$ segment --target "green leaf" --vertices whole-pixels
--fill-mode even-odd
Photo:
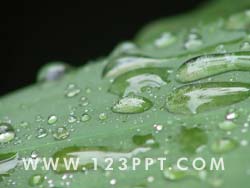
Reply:
[[[142,187],[167,187],[176,188],[189,187],[198,188],[202,187],[245,188],[249,186],[250,164],[249,160],[250,150],[249,144],[250,102],[249,83],[250,78],[249,69],[249,57],[239,63],[246,65],[241,69],[234,68],[218,71],[216,66],[209,67],[197,77],[185,68],[181,81],[176,74],[183,70],[183,64],[198,56],[207,56],[211,57],[215,54],[221,54],[220,67],[228,62],[228,53],[239,54],[249,54],[250,47],[249,24],[249,11],[244,11],[232,17],[217,20],[215,15],[210,16],[213,9],[209,11],[202,13],[200,18],[205,20],[204,24],[192,25],[192,29],[186,28],[178,21],[179,26],[175,28],[179,32],[170,34],[171,30],[160,29],[156,26],[149,29],[154,31],[151,36],[147,37],[142,36],[137,44],[132,44],[128,49],[127,43],[120,44],[109,57],[91,62],[85,66],[65,71],[54,69],[50,71],[51,66],[46,66],[42,71],[42,79],[34,85],[15,92],[1,98],[0,103],[0,187],[16,187],[20,188],[35,187],[68,187],[75,188],[86,187],[90,188],[103,187],[135,188]],[[45,157],[54,159],[59,158],[59,168],[54,170],[45,170],[41,168],[34,170],[25,170],[21,158],[30,158],[36,159]],[[212,157],[218,158],[223,157],[226,170],[209,170]],[[63,158],[79,158],[80,166],[76,169],[70,168],[68,172],[63,165]],[[192,166],[192,161],[198,157],[202,157],[206,162],[206,168],[201,171],[195,170]],[[185,156],[189,160],[184,162],[189,168],[186,172],[176,168],[177,159]],[[190,109],[188,105],[202,105],[195,113],[179,113]],[[156,162],[145,171],[145,158],[154,158]],[[112,171],[105,170],[108,164],[105,157],[113,157]],[[118,169],[122,164],[121,158],[128,160],[128,169],[123,171]],[[132,170],[132,162],[135,157],[142,163]],[[166,157],[164,164],[164,170],[160,170],[159,157]],[[200,70],[199,64],[194,63],[192,70]],[[216,62],[214,58],[207,58],[207,64]],[[97,168],[93,162],[92,157],[96,157],[98,161]],[[161,25],[172,25],[172,21],[167,22],[163,21]],[[158,34],[164,37],[160,40]],[[215,22],[205,23],[211,20]]]

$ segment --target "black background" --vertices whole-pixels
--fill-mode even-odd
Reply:
[[[55,1],[39,3],[36,1],[19,4],[12,2],[5,7],[4,20],[1,25],[2,35],[3,39],[1,44],[3,48],[2,52],[0,74],[0,96],[21,87],[31,84],[35,81],[38,69],[47,62],[55,60],[61,60],[67,62],[72,65],[77,66],[84,64],[88,60],[107,55],[113,48],[118,43],[122,41],[132,39],[136,32],[144,25],[159,18],[186,12],[196,7],[206,0],[165,0],[159,1],[145,0],[141,2],[135,0],[131,1],[118,0],[114,2],[91,0],[93,1],[80,1],[80,4],[73,1],[55,3]]]

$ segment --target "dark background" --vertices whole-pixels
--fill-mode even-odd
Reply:
[[[0,74],[0,96],[14,90],[25,86],[31,84],[35,81],[38,69],[47,62],[54,60],[61,60],[67,62],[72,65],[77,66],[84,64],[88,60],[106,55],[112,50],[115,45],[121,41],[131,39],[138,30],[144,25],[159,18],[186,12],[195,8],[206,0],[164,0],[160,1],[156,0],[132,1],[118,0],[115,2],[110,2],[99,0],[94,0],[90,1],[82,1],[78,3],[71,1],[67,3],[52,3],[55,1],[39,3],[36,1],[30,4],[30,2],[19,4],[12,2],[8,6],[4,7],[6,13],[3,15],[4,21],[1,25],[3,41],[1,44],[3,48],[2,52]]]

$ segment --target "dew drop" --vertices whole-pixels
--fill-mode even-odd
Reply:
[[[40,174],[34,174],[36,175],[32,175],[29,179],[29,185],[32,186],[36,186],[41,185],[44,181],[44,176]]]
[[[39,128],[37,132],[39,132],[37,134],[37,138],[43,138],[47,136],[48,134],[47,130],[43,128]]]
[[[183,171],[179,170],[176,168],[168,167],[170,168],[165,169],[163,172],[164,177],[168,180],[172,181],[176,181],[181,180],[187,176],[188,176],[188,175],[187,171]]]
[[[68,118],[68,122],[71,124],[76,122],[77,121],[77,117],[73,115],[70,115]]]
[[[171,33],[169,32],[165,32],[161,34],[161,36],[154,41],[154,45],[159,48],[163,48],[168,46],[172,44],[176,41],[176,37]]]
[[[233,129],[237,127],[237,124],[231,121],[225,121],[220,123],[219,124],[219,128],[223,130],[228,131]]]
[[[2,143],[6,143],[12,141],[14,139],[15,135],[15,133],[13,127],[12,128],[11,124],[7,123],[0,123],[0,144]]]
[[[57,121],[57,116],[53,115],[52,115],[48,117],[48,121],[47,121],[49,125],[55,124]]]
[[[18,154],[16,153],[1,153],[0,156],[0,182],[1,180],[1,176],[8,175],[8,172],[16,167],[18,163]]]
[[[65,139],[69,137],[69,133],[67,129],[64,127],[60,127],[56,129],[57,130],[53,132],[53,137],[57,140],[61,140]]]
[[[250,49],[250,42],[243,42],[240,46],[240,50],[245,50],[249,51]]]
[[[65,92],[66,92],[66,97],[71,98],[79,94],[81,91],[77,86],[73,84],[69,84]]]
[[[99,119],[102,120],[102,121],[107,119],[107,114],[103,112],[104,113],[100,113],[99,115]]]
[[[86,122],[90,120],[91,118],[91,116],[89,114],[85,113],[81,116],[81,121],[84,122]]]
[[[37,77],[37,81],[51,81],[60,79],[64,75],[71,69],[69,65],[68,65],[63,62],[51,62],[40,69]]]
[[[142,146],[146,147],[146,146],[148,147],[155,148],[159,147],[159,143],[157,142],[156,141],[152,134],[147,134],[145,135],[134,135],[132,138],[133,143],[138,146]]]
[[[112,107],[112,111],[116,113],[130,114],[137,113],[141,113],[146,111],[150,109],[152,106],[153,105],[151,101],[143,97],[134,96],[132,97],[125,97],[121,99]]]
[[[231,151],[237,147],[238,145],[238,143],[234,140],[230,138],[224,138],[217,140],[213,143],[212,142],[211,148],[214,153],[219,153],[217,154],[224,153]]]
[[[188,36],[184,44],[184,47],[189,50],[191,50],[199,48],[201,46],[202,46],[203,43],[202,38],[199,34],[195,32],[191,32]]]

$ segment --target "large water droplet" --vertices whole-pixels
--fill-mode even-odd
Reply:
[[[180,67],[177,71],[176,77],[178,81],[183,82],[189,82],[201,79],[212,76],[230,71],[250,71],[250,52],[239,52],[235,53],[220,54],[206,55],[193,58],[187,61],[183,64]]]
[[[15,135],[15,133],[13,127],[8,123],[0,123],[0,144],[2,143],[6,143],[12,141],[14,139]]]
[[[122,74],[136,69],[152,67],[162,67],[172,60],[168,59],[159,59],[143,56],[123,56],[119,57],[111,58],[108,63],[104,69],[103,74],[103,76],[108,77],[116,77]]]
[[[1,180],[1,176],[8,175],[8,172],[16,167],[18,163],[18,154],[16,153],[6,153],[4,154],[0,154],[0,178]]]
[[[200,112],[218,108],[233,104],[242,101],[246,99],[250,96],[250,88],[248,84],[234,82],[212,82],[210,83],[206,83],[187,85],[179,88],[173,91],[167,98],[167,102],[166,104],[167,108],[170,112],[184,114],[194,114]]]
[[[234,140],[230,138],[221,138],[223,139],[216,140],[211,146],[211,148],[214,153],[218,153],[219,154],[228,152],[234,149],[238,146],[238,142],[237,142]]]
[[[60,79],[62,76],[70,70],[70,66],[66,64],[63,62],[51,62],[40,69],[38,74],[37,79],[39,81],[51,81]]]
[[[150,150],[150,148],[139,147],[134,149],[133,150],[128,152],[120,151],[114,151],[109,149],[105,147],[69,147],[61,150],[57,152],[53,155],[53,158],[59,158],[58,168],[55,170],[60,173],[61,173],[66,171],[64,162],[64,158],[68,159],[69,158],[79,158],[79,163],[77,171],[78,170],[82,170],[82,168],[89,169],[93,169],[93,158],[97,159],[98,163],[98,167],[104,168],[107,164],[105,162],[105,158],[109,158],[108,157],[113,159],[113,161],[117,161],[121,158],[131,158],[141,153],[144,153]],[[73,168],[69,170],[76,171]]]
[[[151,101],[143,97],[133,96],[134,97],[130,96],[132,97],[125,97],[121,99],[112,107],[112,111],[116,113],[122,113],[126,114],[141,113],[145,111],[150,109],[152,106],[153,105]]]
[[[128,73],[123,74],[115,79],[111,86],[110,90],[109,91],[113,93],[118,95],[122,95],[126,96],[132,93],[137,94],[141,93],[144,88],[159,88],[163,85],[164,85],[168,82],[167,77],[168,79],[168,73],[166,68],[146,68],[144,69],[140,69],[128,72]]]

